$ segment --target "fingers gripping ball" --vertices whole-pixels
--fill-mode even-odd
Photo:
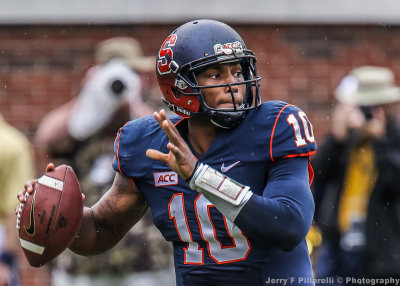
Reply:
[[[66,249],[72,241],[78,230],[82,219],[83,211],[83,203],[81,189],[77,178],[73,170],[70,166],[62,165],[49,172],[47,172],[40,178],[34,186],[34,190],[31,194],[25,193],[25,203],[19,205],[17,216],[17,228],[19,232],[19,239],[25,255],[30,265],[35,267],[39,267],[47,263],[53,259]]]

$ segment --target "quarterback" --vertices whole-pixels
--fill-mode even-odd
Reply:
[[[198,20],[186,23],[174,30],[164,41],[159,51],[155,66],[159,85],[163,95],[163,100],[176,115],[167,116],[165,110],[129,122],[119,130],[115,142],[113,167],[116,172],[114,183],[108,192],[92,207],[85,207],[82,225],[79,234],[69,247],[79,255],[92,255],[103,252],[114,246],[150,207],[155,224],[166,239],[173,244],[177,285],[272,285],[267,282],[290,278],[314,277],[305,238],[311,224],[314,212],[314,203],[310,188],[313,175],[309,160],[316,148],[312,126],[304,112],[296,106],[280,101],[261,102],[255,56],[235,30],[223,23],[212,20]],[[25,191],[32,191],[33,181],[25,186]],[[313,278],[309,281],[301,285],[314,285]]]

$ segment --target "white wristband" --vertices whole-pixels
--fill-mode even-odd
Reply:
[[[244,185],[232,179],[217,171],[211,167],[205,164],[201,163],[197,167],[190,182],[190,187],[202,193],[207,192],[212,194],[226,201],[235,206],[240,205],[245,197],[247,198],[246,202],[250,196],[246,196],[247,193],[250,192],[250,187]]]

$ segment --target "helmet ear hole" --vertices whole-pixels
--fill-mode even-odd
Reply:
[[[176,98],[176,99],[180,99],[181,98],[181,94],[182,93],[178,92],[178,89],[173,87],[171,87],[171,93],[173,94],[170,94]]]

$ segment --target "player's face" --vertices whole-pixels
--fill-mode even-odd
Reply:
[[[217,64],[213,65],[206,70],[197,75],[198,84],[202,86],[229,84],[243,82],[242,69],[240,63],[228,63],[226,64]],[[212,108],[217,108],[219,109],[224,108],[233,109],[232,92],[237,107],[242,104],[244,97],[246,87],[243,83],[242,85],[235,85],[231,86],[231,91],[228,86],[219,87],[202,89],[202,95],[207,105]]]

